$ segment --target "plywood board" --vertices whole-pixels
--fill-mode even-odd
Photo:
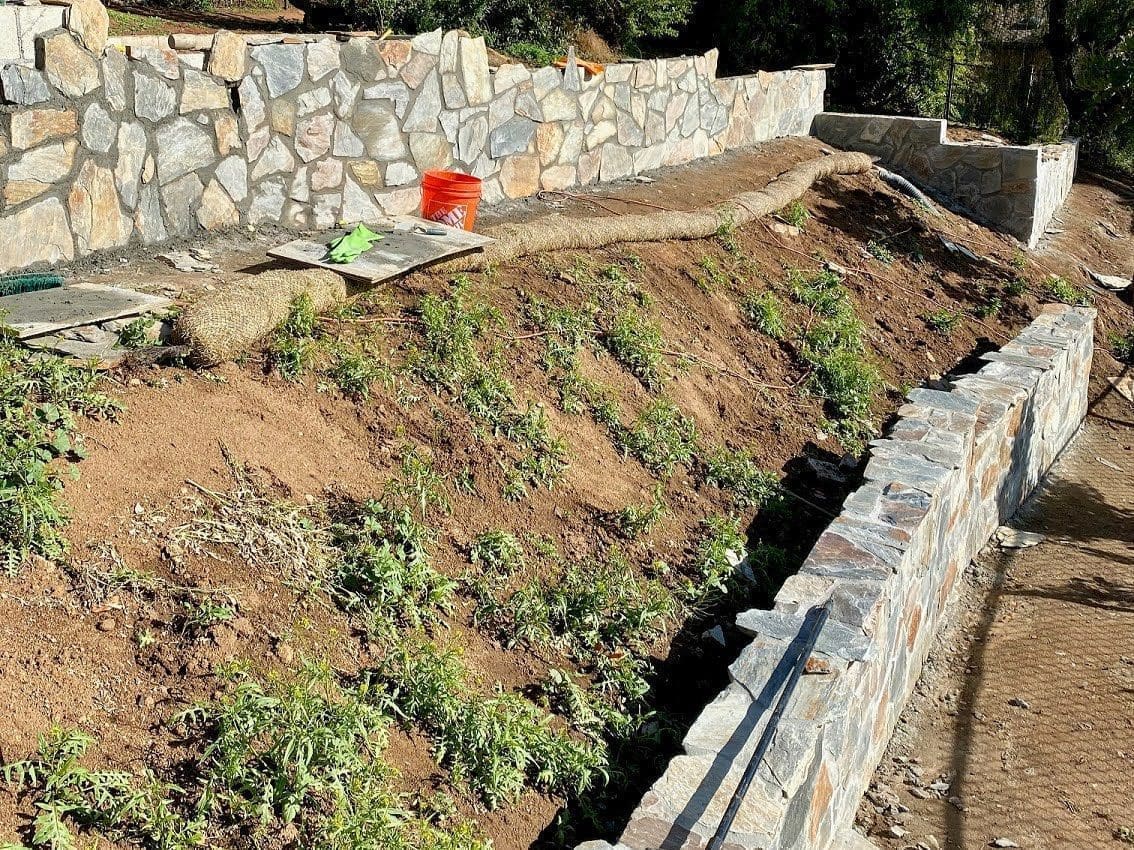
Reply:
[[[137,292],[133,290],[90,283],[79,283],[59,288],[0,297],[0,314],[4,314],[3,323],[18,339],[28,339],[67,329],[165,309],[173,303],[169,298]]]
[[[391,221],[384,227],[372,226],[373,231],[383,234],[384,238],[353,262],[348,264],[336,264],[325,261],[329,243],[341,232],[324,234],[314,239],[301,238],[267,251],[270,256],[309,266],[323,268],[371,284],[376,284],[405,274],[415,269],[481,249],[495,241],[489,237],[417,218],[406,216]],[[429,235],[413,228],[443,229],[444,235]]]

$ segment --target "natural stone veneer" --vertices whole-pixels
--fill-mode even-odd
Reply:
[[[1049,145],[1016,146],[977,142],[948,142],[945,120],[888,116],[826,113],[815,116],[814,135],[833,145],[874,155],[911,179],[944,195],[989,223],[1017,237],[1029,247],[1034,247],[1071,190],[1077,162],[1077,142]]]
[[[450,167],[483,177],[485,203],[624,177],[785,135],[806,135],[824,100],[824,71],[800,70],[717,79],[716,54],[615,64],[587,79],[578,67],[529,69],[517,64],[490,70],[484,41],[458,32],[428,32],[410,40],[238,35],[147,37],[105,40],[105,14],[98,0],[76,0],[60,26],[40,34],[36,51],[39,67],[15,64],[0,69],[0,102],[11,105],[0,121],[0,233],[18,233],[20,238],[0,240],[0,272],[63,260],[130,243],[150,244],[201,229],[267,223],[306,229],[418,209],[422,171]]]
[[[752,610],[738,616],[738,625],[754,638],[730,668],[732,683],[705,709],[684,740],[684,751],[645,795],[622,836],[620,850],[703,848],[712,836],[768,718],[786,673],[782,660],[808,609],[830,599],[831,612],[815,654],[830,664],[831,674],[803,676],[741,809],[726,848],[817,850],[843,846],[857,807],[933,643],[957,578],[1000,523],[1015,512],[1075,433],[1087,410],[1087,391],[1093,348],[1094,311],[1053,305],[1002,350],[984,355],[978,373],[953,380],[949,391],[913,389],[888,436],[873,442],[862,487],[848,497],[841,513],[820,538],[798,574],[786,580],[771,611]],[[610,848],[606,842],[587,842],[579,850]]]

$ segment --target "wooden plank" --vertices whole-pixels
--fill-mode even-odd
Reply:
[[[91,283],[78,283],[60,288],[0,297],[0,311],[6,331],[21,339],[32,338],[68,329],[165,309],[173,303],[169,298],[138,292],[134,290]]]
[[[324,261],[331,241],[340,234],[336,233],[323,234],[314,239],[301,238],[269,250],[270,256],[309,266],[323,268],[373,285],[404,275],[411,271],[437,262],[479,250],[495,241],[490,237],[405,215],[383,226],[371,228],[386,237],[350,264],[336,264]],[[430,235],[410,228],[443,229],[444,235]]]

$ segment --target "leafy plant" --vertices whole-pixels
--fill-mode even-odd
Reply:
[[[692,604],[706,604],[726,596],[745,579],[738,569],[745,556],[747,541],[741,532],[739,520],[731,516],[713,516],[705,521],[690,564],[693,575],[687,582],[684,595]]]
[[[649,532],[665,515],[667,511],[662,488],[659,484],[654,490],[651,502],[647,504],[630,504],[610,516],[611,525],[618,534],[629,539],[635,539]]]
[[[100,378],[93,366],[72,366],[61,358],[30,351],[0,333],[0,568],[14,573],[31,553],[58,559],[68,548],[62,531],[67,515],[57,498],[66,474],[78,474],[74,465],[85,456],[75,416],[114,419],[121,406],[95,389]]]
[[[797,200],[782,209],[776,215],[791,226],[803,229],[810,218],[811,213],[801,201]]]
[[[935,332],[945,336],[950,335],[960,322],[961,315],[958,311],[941,309],[928,313],[925,317],[926,324]]]
[[[721,289],[727,288],[730,282],[730,278],[721,267],[716,259],[708,255],[702,255],[697,264],[703,273],[695,277],[695,282],[702,291],[708,294]]]
[[[333,361],[326,373],[344,395],[357,400],[363,400],[369,397],[374,384],[384,377],[383,368],[372,356],[365,352],[354,348],[340,345],[336,347]]]
[[[872,240],[866,244],[866,251],[877,260],[885,265],[889,265],[894,262],[895,257],[892,251],[886,246],[884,242]]]
[[[781,301],[775,293],[767,291],[762,293],[749,293],[745,296],[741,306],[744,313],[755,328],[762,333],[777,341],[783,340],[786,335],[786,328]]]
[[[762,506],[780,494],[778,477],[761,469],[751,452],[744,450],[731,450],[722,446],[712,452],[704,458],[705,479],[708,483],[732,494],[737,508],[743,509]]]
[[[142,316],[131,321],[121,328],[119,332],[117,345],[122,348],[131,349],[138,349],[146,346],[150,343],[149,330],[155,320],[151,317]]]
[[[482,532],[474,541],[470,549],[470,559],[473,564],[481,565],[484,569],[498,576],[509,576],[522,569],[524,561],[524,553],[522,545],[512,534],[501,530]]]
[[[659,389],[664,379],[660,370],[662,359],[660,352],[663,342],[660,331],[632,305],[620,312],[603,335],[603,341],[610,353],[649,389],[654,390]]]
[[[1005,285],[1005,291],[1008,296],[1014,298],[1019,298],[1028,292],[1029,284],[1027,280],[1021,276],[1015,276]]]
[[[1123,334],[1112,333],[1109,338],[1112,353],[1116,359],[1124,363],[1130,364],[1134,364],[1134,329]]]
[[[93,771],[83,765],[82,760],[94,744],[94,739],[85,733],[57,728],[40,737],[37,758],[5,764],[3,768],[4,780],[36,794],[36,809],[31,842],[33,846],[69,850],[78,846],[70,824],[101,830],[115,840],[133,841],[162,850],[184,850],[201,845],[205,838],[205,821],[200,813],[186,814],[176,810],[171,798],[183,792],[180,788],[159,782],[150,772],[139,778],[122,771]]]
[[[287,380],[297,380],[312,363],[315,347],[314,337],[317,319],[312,298],[306,293],[301,293],[290,305],[287,318],[275,334],[268,352],[270,364]]]
[[[448,767],[455,783],[467,785],[491,810],[517,799],[530,784],[547,792],[575,796],[586,792],[606,770],[604,752],[593,744],[576,741],[563,732],[554,729],[547,714],[525,698],[496,689],[491,695],[476,694],[464,665],[453,651],[440,651],[433,644],[405,642],[389,654],[377,674],[385,684],[394,703],[407,718],[419,724],[433,739],[436,758]]]
[[[691,462],[695,452],[697,441],[696,429],[693,421],[684,416],[671,400],[664,398],[659,398],[650,402],[629,429],[620,429],[622,447],[638,459],[654,474],[668,476],[678,464]]]
[[[1085,291],[1059,275],[1051,275],[1045,284],[1045,293],[1049,299],[1073,306],[1086,306],[1091,302]]]

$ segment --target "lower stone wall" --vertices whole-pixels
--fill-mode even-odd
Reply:
[[[817,116],[813,128],[815,135],[833,145],[878,156],[884,164],[920,184],[942,193],[990,224],[1018,238],[1029,247],[1034,247],[1070,191],[1077,163],[1077,141],[1056,145],[1013,146],[982,142],[948,142],[945,120],[889,116],[825,113]]]
[[[0,272],[43,264],[59,264],[97,251],[135,244],[154,245],[201,230],[272,223],[306,230],[418,210],[422,172],[449,167],[484,179],[484,203],[627,177],[780,136],[806,135],[823,104],[825,72],[805,69],[718,79],[715,50],[703,55],[612,64],[595,76],[574,65],[533,69],[513,63],[490,69],[484,39],[440,30],[408,38],[259,35],[172,36],[109,40],[100,0],[73,0],[65,25],[36,37],[35,67],[19,63],[0,66],[0,136]]]
[[[784,583],[772,610],[751,610],[738,616],[738,625],[754,638],[730,668],[732,683],[708,706],[685,737],[684,751],[645,795],[622,836],[620,848],[667,850],[706,847],[757,742],[787,673],[782,660],[810,608],[831,599],[831,612],[815,654],[830,665],[830,673],[803,676],[740,812],[726,847],[771,850],[821,850],[840,846],[935,638],[958,577],[1000,524],[1015,512],[1074,434],[1087,410],[1087,388],[1093,349],[1094,310],[1051,305],[1013,341],[985,357],[978,373],[954,380],[949,391],[913,389],[888,436],[873,442],[863,485],[847,498],[840,516],[825,531],[797,575]],[[591,850],[610,846],[602,842],[589,842]]]

